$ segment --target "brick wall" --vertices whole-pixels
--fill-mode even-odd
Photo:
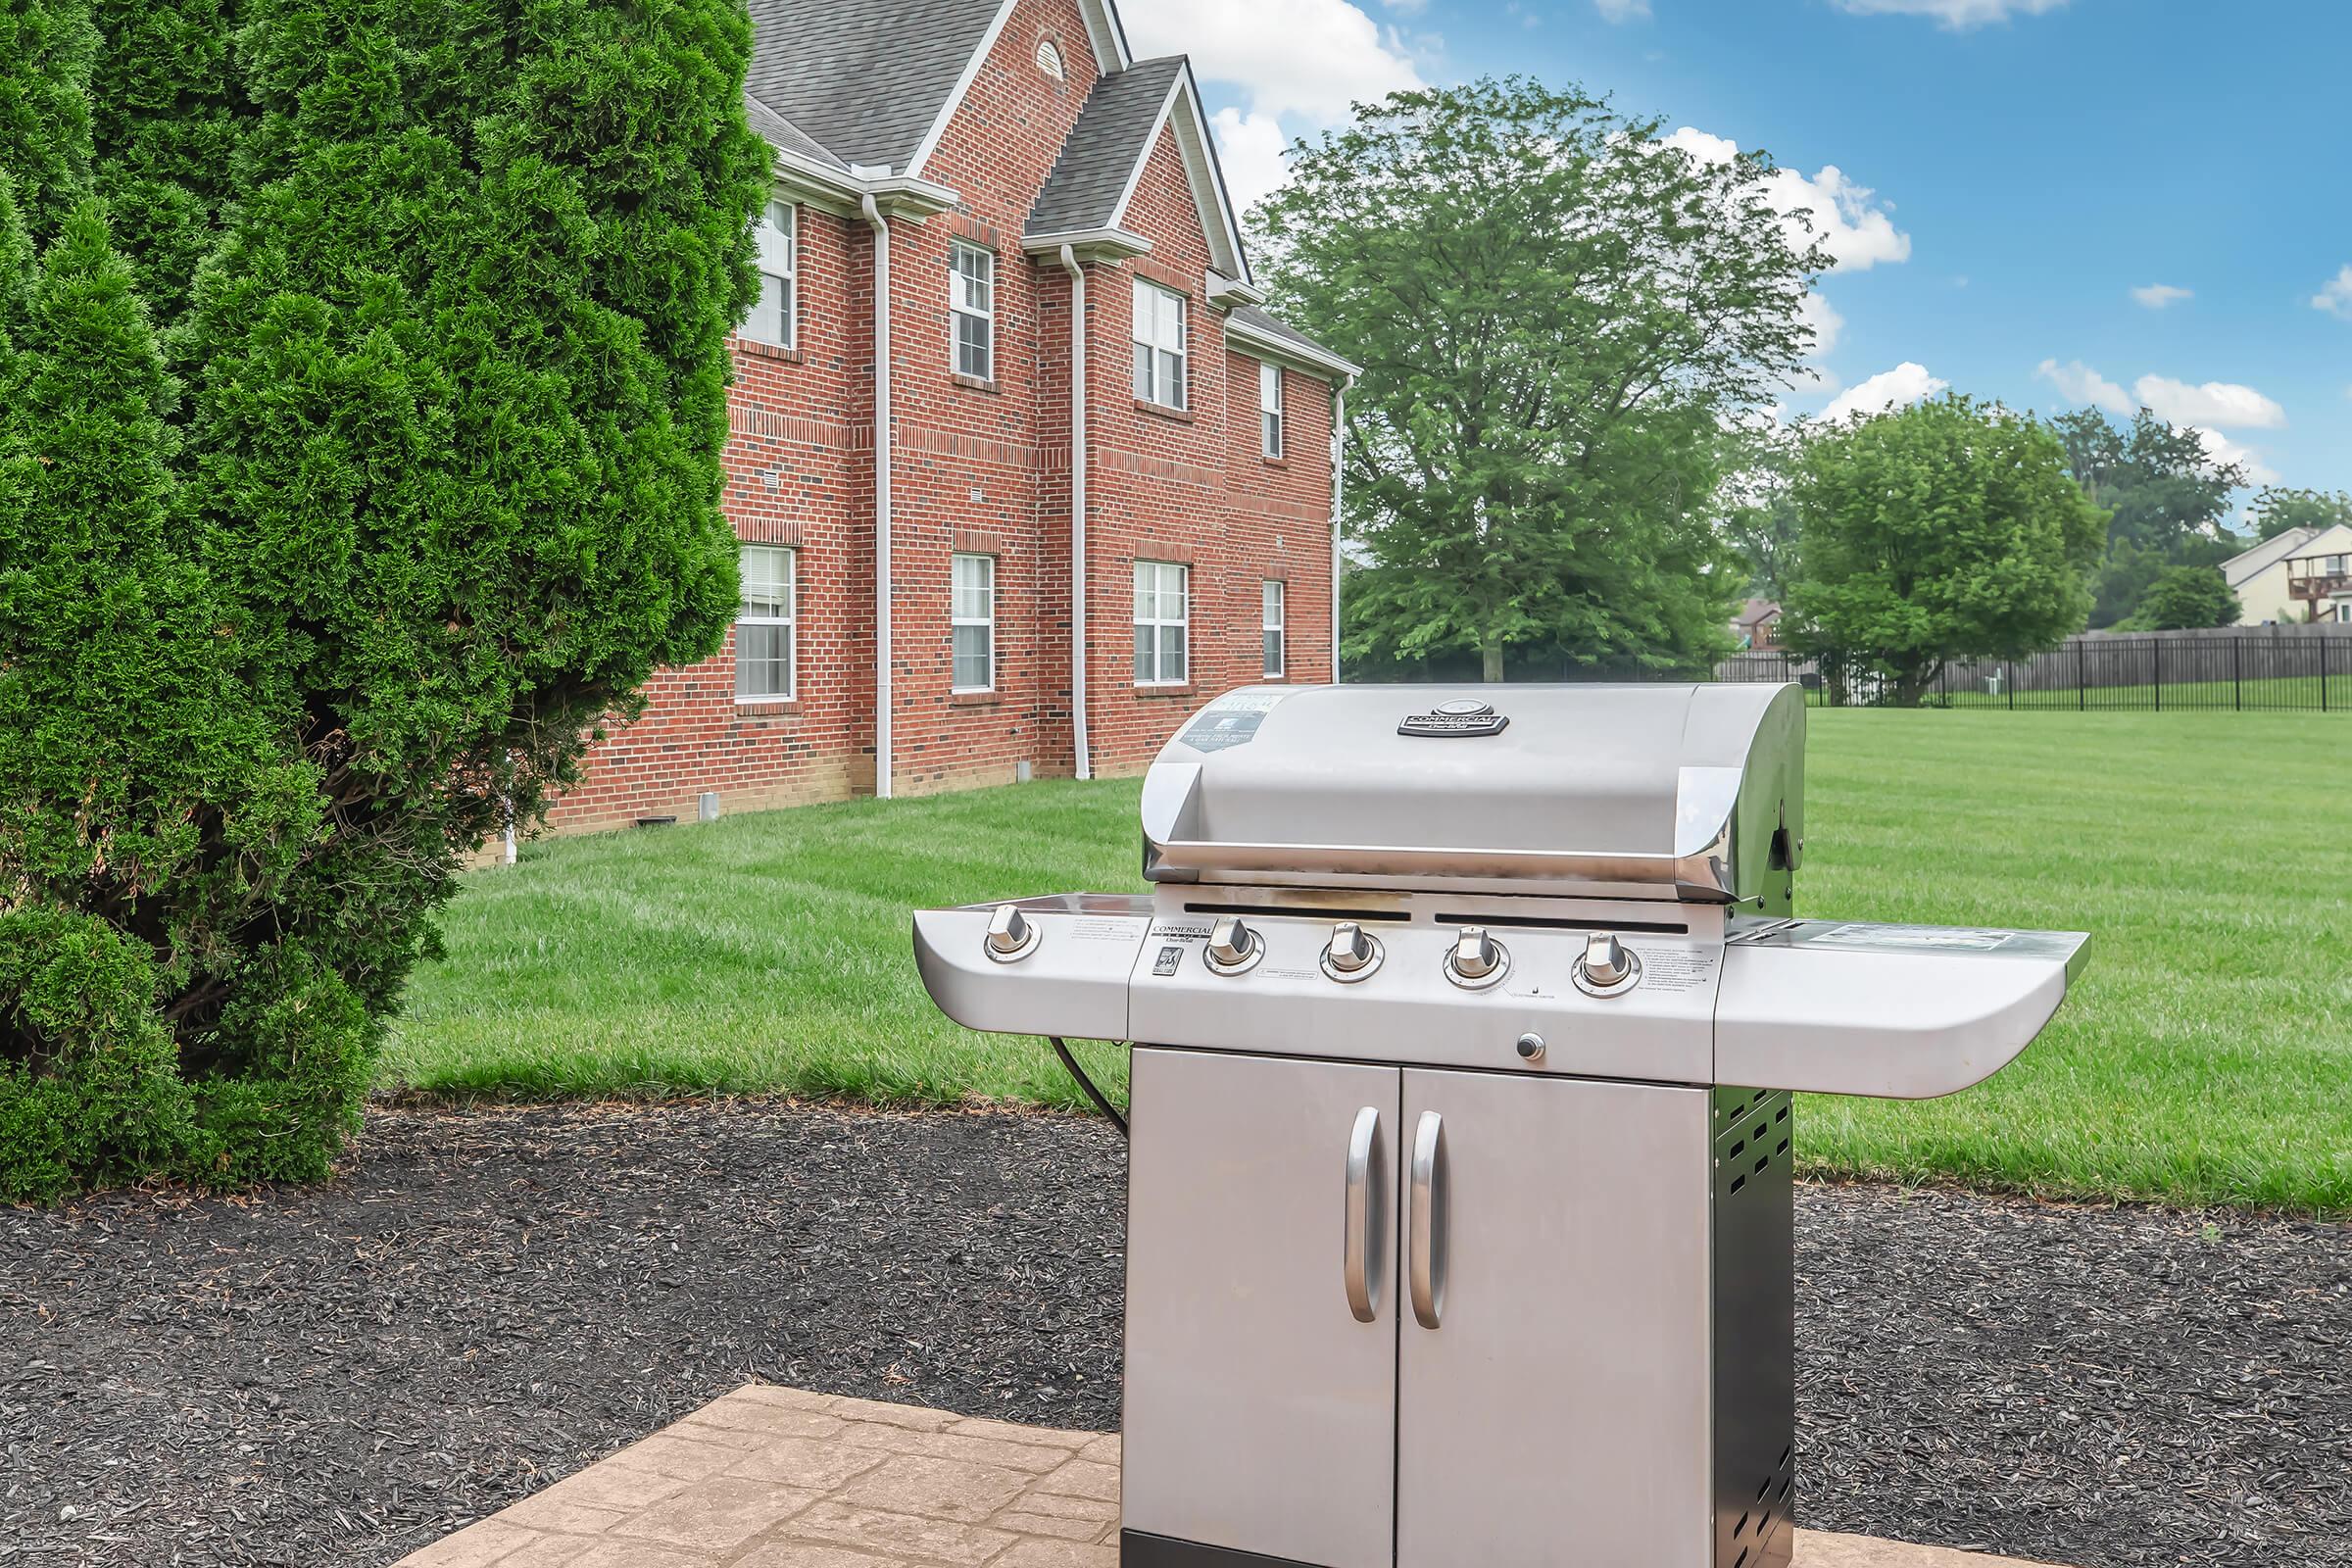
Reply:
[[[1070,283],[1056,260],[1024,255],[1020,229],[1097,75],[1075,0],[1026,0],[1008,22],[923,174],[960,195],[956,212],[893,223],[893,789],[902,795],[1006,782],[1025,760],[1039,777],[1070,774]],[[1290,680],[1329,678],[1330,385],[1297,371],[1284,375],[1288,458],[1272,465],[1260,455],[1257,361],[1226,347],[1221,317],[1204,299],[1209,251],[1173,134],[1163,130],[1126,222],[1154,246],[1137,263],[1089,265],[1089,707],[1096,771],[1139,771],[1186,715],[1221,690],[1260,679],[1262,582],[1286,581]],[[800,206],[800,343],[793,354],[739,340],[725,508],[740,538],[798,549],[797,695],[792,703],[738,704],[732,651],[650,682],[646,714],[596,743],[582,783],[551,815],[558,830],[614,825],[645,814],[692,815],[699,792],[715,789],[729,811],[868,793],[874,780],[872,341],[873,238],[859,219]],[[1186,562],[1192,568],[1191,682],[1175,690],[1138,690],[1133,676],[1133,568],[1138,558]],[[1179,417],[1139,406],[1131,394],[1131,273],[1137,270],[1189,297],[1189,409]],[[997,680],[986,694],[952,691],[951,557],[964,550],[996,558]],[[948,282],[954,241],[979,244],[996,256],[995,377],[979,385],[954,374]],[[1055,83],[1033,65],[1040,38],[1051,36],[1067,62],[1067,81]]]

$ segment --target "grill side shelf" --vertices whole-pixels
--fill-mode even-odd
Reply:
[[[1733,931],[1727,945],[1715,1025],[1715,1076],[1718,1083],[1752,1083],[1814,1092],[1899,1099],[1932,1099],[1975,1085],[2016,1057],[2047,1025],[2082,961],[2085,934],[1807,920]]]

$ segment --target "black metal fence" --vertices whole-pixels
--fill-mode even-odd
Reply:
[[[1974,660],[1947,662],[1938,669],[1921,701],[1930,707],[2086,710],[2229,710],[2352,712],[2352,635],[2312,633],[2319,630],[2262,628],[2219,633],[2089,634],[2073,638],[2056,650],[2022,660]],[[1883,705],[1895,700],[1892,683],[1865,672],[1848,672],[1842,681],[1816,662],[1782,653],[1747,653],[1718,664],[1714,677],[1726,682],[1800,682],[1814,704]]]

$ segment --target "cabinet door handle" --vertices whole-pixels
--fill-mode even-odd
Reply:
[[[1411,1161],[1408,1200],[1409,1257],[1408,1274],[1413,1316],[1423,1329],[1438,1330],[1444,1303],[1446,1257],[1446,1203],[1442,1186],[1445,1164],[1443,1122],[1439,1113],[1425,1110],[1418,1120]]]
[[[1380,1134],[1380,1111],[1368,1105],[1358,1110],[1349,1139],[1346,1168],[1343,1269],[1346,1294],[1351,1314],[1358,1322],[1371,1323],[1377,1319],[1380,1276],[1385,1272],[1383,1230],[1387,1182]]]

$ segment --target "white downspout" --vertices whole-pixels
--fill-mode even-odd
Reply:
[[[1332,443],[1331,603],[1331,679],[1335,685],[1341,681],[1341,599],[1343,472],[1342,468],[1347,380],[1341,380],[1335,389]]]
[[[870,192],[861,196],[861,213],[875,238],[874,282],[874,428],[876,625],[875,795],[881,800],[893,796],[892,567],[892,469],[894,466],[891,412],[891,231]]]
[[[1075,775],[1080,781],[1092,778],[1088,713],[1089,662],[1088,658],[1087,494],[1088,436],[1087,392],[1087,288],[1085,275],[1070,244],[1060,247],[1060,263],[1072,280],[1071,334],[1071,480],[1072,715]]]

